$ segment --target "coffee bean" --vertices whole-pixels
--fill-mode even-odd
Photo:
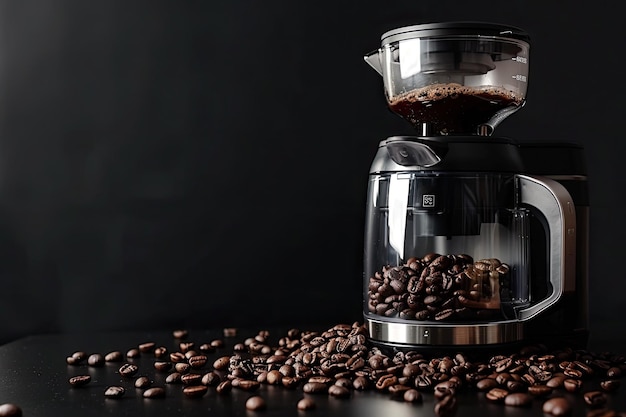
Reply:
[[[121,376],[126,377],[133,377],[138,371],[138,366],[134,364],[126,363],[120,367],[118,371]]]
[[[137,348],[132,348],[126,352],[126,357],[130,359],[139,358],[141,354],[140,350]]]
[[[72,377],[69,380],[69,384],[75,387],[80,387],[88,384],[91,380],[91,376],[89,375],[80,375]]]
[[[316,394],[323,393],[327,393],[328,391],[328,387],[326,384],[319,382],[308,382],[303,385],[303,390],[305,393]]]
[[[361,391],[366,390],[369,388],[370,384],[369,379],[363,376],[357,376],[353,381],[352,385],[355,390]]]
[[[104,393],[104,396],[108,398],[120,398],[125,395],[125,390],[123,387],[119,386],[111,386],[107,387]]]
[[[121,362],[123,359],[123,355],[121,351],[114,351],[107,353],[104,357],[105,362]]]
[[[156,370],[160,372],[164,372],[169,371],[172,367],[172,363],[168,361],[155,361],[153,365]]]
[[[229,367],[230,363],[230,356],[222,356],[214,361],[213,366],[214,370],[225,370]]]
[[[208,387],[204,385],[193,385],[189,386],[185,386],[183,389],[183,394],[191,398],[197,398],[201,397],[208,391]]]
[[[406,402],[415,403],[422,403],[423,399],[422,395],[418,390],[411,388],[404,392],[403,396],[403,400]]]
[[[600,385],[601,389],[607,392],[612,392],[617,391],[620,386],[621,385],[619,380],[615,379],[610,379],[612,380],[604,380],[600,382]]]
[[[135,380],[134,385],[137,388],[143,389],[147,388],[151,386],[152,382],[147,376],[140,376]]]
[[[174,364],[174,370],[182,375],[187,373],[190,371],[191,367],[188,363],[183,362],[179,362]]]
[[[476,384],[476,388],[481,391],[487,391],[498,386],[499,385],[497,381],[495,379],[491,378],[486,378],[479,380]]]
[[[452,395],[448,395],[436,403],[434,407],[434,411],[436,416],[441,417],[453,417],[456,413],[457,407],[457,403],[456,396]]]
[[[335,385],[331,385],[327,390],[329,395],[334,397],[341,398],[348,398],[350,395],[350,390],[347,388],[343,386]]]
[[[0,417],[21,417],[23,414],[21,409],[18,405],[11,403],[3,403],[5,404],[0,404]]]
[[[573,393],[580,391],[580,390],[582,386],[582,382],[581,380],[571,379],[565,379],[563,382],[563,387],[564,387],[566,391]]]
[[[177,329],[172,332],[172,336],[176,339],[185,339],[189,334],[188,330],[184,329]]]
[[[606,404],[607,400],[606,396],[600,391],[591,391],[584,393],[583,398],[586,404],[591,407],[594,408],[602,407]]]
[[[232,385],[231,381],[227,380],[220,382],[216,387],[216,392],[219,394],[227,394],[232,391]]]
[[[181,374],[180,377],[180,381],[185,385],[195,385],[200,384],[202,379],[203,375],[195,373],[190,373],[186,374]]]
[[[166,392],[164,388],[162,387],[152,387],[147,389],[142,393],[143,398],[151,398],[149,399],[158,398],[163,398],[166,396]]]
[[[87,359],[87,362],[89,366],[95,367],[99,367],[103,366],[105,362],[103,354],[95,353],[90,355]]]
[[[253,380],[241,379],[237,385],[237,387],[245,391],[253,391],[259,389],[260,385],[261,384],[257,381]]]
[[[508,391],[502,388],[500,388],[496,387],[489,390],[485,395],[485,396],[489,401],[496,402],[502,402],[504,399],[509,393]]]
[[[526,407],[531,405],[533,400],[532,396],[526,393],[520,392],[514,392],[516,393],[511,393],[507,395],[504,399],[504,404],[509,406],[522,407]]]
[[[247,410],[256,411],[258,411],[266,409],[266,403],[263,397],[259,396],[252,396],[246,400],[245,406]]]
[[[610,367],[606,372],[606,376],[609,378],[619,378],[622,376],[622,372],[621,368],[617,367]]]
[[[156,345],[154,342],[146,342],[141,344],[138,347],[139,351],[143,353],[152,353]]]
[[[542,411],[547,414],[549,414],[556,417],[567,416],[571,415],[572,411],[570,403],[563,397],[554,397],[545,401],[542,406]]]
[[[305,398],[300,399],[297,404],[297,409],[302,411],[306,411],[315,409],[316,408],[316,404],[313,400],[313,399],[307,397],[303,397]]]
[[[548,385],[536,384],[538,385],[533,385],[528,387],[528,393],[534,396],[540,397],[544,397],[549,395],[553,392],[553,388],[546,386]]]
[[[221,382],[221,378],[216,372],[212,371],[204,374],[201,381],[202,384],[208,386],[216,386]]]
[[[181,379],[182,375],[180,373],[176,372],[171,372],[173,373],[168,374],[165,381],[166,384],[176,384],[181,383]]]

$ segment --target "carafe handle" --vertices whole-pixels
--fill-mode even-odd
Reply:
[[[520,203],[526,204],[539,210],[545,218],[548,242],[549,281],[552,287],[551,293],[545,298],[538,302],[518,311],[518,320],[528,320],[557,302],[565,291],[575,290],[576,231],[576,217],[574,203],[570,194],[559,182],[541,176],[516,175],[517,181],[519,187]]]

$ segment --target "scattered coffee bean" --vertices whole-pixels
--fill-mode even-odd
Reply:
[[[214,370],[225,370],[229,367],[230,363],[230,356],[222,356],[214,361],[213,366]]]
[[[144,342],[146,343],[141,343],[138,347],[139,351],[142,353],[151,353],[153,352],[156,345],[154,342]]]
[[[319,382],[308,382],[303,385],[303,390],[305,393],[314,394],[327,393],[328,391],[328,387],[326,384]]]
[[[520,392],[512,393],[507,395],[504,399],[504,404],[509,406],[520,407],[526,407],[531,405],[533,400],[532,396],[526,393]]]
[[[165,388],[161,387],[152,387],[145,390],[142,395],[145,398],[164,398],[166,394]]]
[[[607,392],[613,392],[617,391],[620,386],[621,385],[620,380],[614,379],[610,379],[612,380],[604,380],[600,382],[600,385],[601,389]]]
[[[227,380],[219,383],[216,387],[216,392],[219,394],[228,394],[232,389],[232,385],[231,381]]]
[[[177,384],[182,382],[181,380],[182,376],[180,373],[176,372],[171,372],[173,373],[168,374],[165,381],[167,385],[168,384]]]
[[[133,377],[138,371],[138,366],[134,364],[126,363],[120,367],[118,371],[121,376],[126,377]]]
[[[180,376],[180,382],[181,382],[185,385],[196,385],[201,383],[202,377],[203,375],[195,373],[189,373],[187,374],[179,374]]]
[[[565,390],[571,393],[575,393],[579,391],[582,387],[582,382],[581,380],[571,379],[565,379],[563,383],[563,388],[564,386]]]
[[[451,417],[455,415],[457,410],[457,401],[455,395],[448,395],[443,398],[437,402],[434,407],[434,411],[436,416],[441,417]]]
[[[228,327],[223,329],[223,336],[228,338],[229,337],[236,337],[237,335],[237,328]]]
[[[134,385],[136,388],[143,389],[150,387],[152,385],[152,381],[146,376],[140,376],[135,380]]]
[[[21,417],[23,414],[21,409],[18,405],[11,403],[3,403],[5,404],[0,404],[0,417]]]
[[[72,377],[69,380],[69,384],[75,387],[80,387],[88,384],[91,380],[91,376],[89,375],[80,375]]]
[[[542,406],[542,411],[547,414],[557,417],[565,416],[569,416],[572,412],[571,406],[569,402],[563,397],[554,397],[545,401]]]
[[[509,393],[506,389],[495,387],[497,388],[493,388],[486,393],[485,396],[489,401],[496,402],[502,402]]]
[[[192,386],[187,386],[183,388],[183,393],[188,397],[193,398],[197,398],[201,397],[208,391],[208,387],[204,385],[190,385]]]
[[[141,354],[140,350],[137,348],[132,348],[126,352],[126,357],[130,359],[136,358],[139,358]]]
[[[587,405],[593,408],[598,408],[603,406],[606,404],[607,400],[606,396],[600,391],[591,391],[584,393],[583,398]]]
[[[346,398],[350,397],[350,390],[347,388],[343,386],[335,385],[331,385],[327,390],[329,395],[334,397],[341,398]]]
[[[163,372],[169,371],[172,367],[172,363],[168,361],[155,361],[153,365],[156,371]]]
[[[187,337],[189,333],[188,330],[182,329],[177,329],[172,332],[172,336],[176,339],[183,339]]]
[[[405,402],[416,403],[421,403],[423,402],[423,398],[420,392],[415,389],[410,389],[404,392],[403,399]]]
[[[110,398],[120,398],[125,395],[125,390],[126,389],[121,386],[111,386],[107,387],[104,393],[105,397]]]
[[[121,362],[123,359],[123,355],[121,351],[114,351],[107,353],[104,358],[106,363],[107,362]]]
[[[307,397],[303,397],[305,398],[300,399],[297,404],[297,409],[302,411],[306,411],[315,409],[316,408],[316,404],[313,399]]]
[[[257,411],[264,410],[266,407],[266,403],[264,398],[260,396],[253,396],[249,398],[246,401],[245,405],[246,409],[253,411]]]
[[[100,367],[104,365],[105,361],[103,354],[95,353],[90,355],[89,356],[87,360],[88,365],[94,367]]]

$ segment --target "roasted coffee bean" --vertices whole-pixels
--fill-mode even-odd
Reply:
[[[532,396],[526,393],[520,392],[515,392],[507,395],[504,399],[504,404],[509,406],[522,407],[527,407],[531,405],[533,400]]]
[[[256,395],[247,399],[245,405],[246,409],[252,411],[258,411],[265,410],[266,408],[266,402],[264,398],[260,396]]]
[[[228,394],[232,389],[232,385],[231,381],[227,380],[220,382],[216,387],[216,392],[219,394]]]
[[[181,383],[181,379],[182,375],[180,373],[176,372],[171,372],[173,373],[168,374],[165,381],[167,385],[168,384],[176,384]]]
[[[120,367],[118,371],[121,376],[126,377],[133,377],[138,371],[138,366],[134,364],[126,363]]]
[[[553,376],[551,379],[546,382],[546,385],[551,388],[555,389],[563,387],[564,381],[569,378],[566,377],[568,376],[562,375],[556,375],[558,376]]]
[[[140,350],[137,348],[132,348],[126,352],[126,357],[130,359],[136,358],[139,358],[141,354]]]
[[[507,380],[506,386],[507,390],[512,393],[519,393],[527,391],[527,387],[526,384],[520,381],[513,380],[509,380],[508,382]]]
[[[564,387],[566,391],[573,393],[577,392],[581,389],[582,385],[582,381],[581,380],[573,379],[568,379],[570,378],[563,380],[563,387]]]
[[[195,373],[190,373],[186,374],[181,374],[180,377],[180,381],[185,385],[196,385],[201,383],[202,377],[203,375]]]
[[[565,397],[554,397],[545,401],[542,406],[542,411],[547,414],[549,414],[556,417],[567,416],[571,415],[572,409],[570,404]]]
[[[331,385],[327,390],[329,395],[334,397],[341,398],[346,398],[350,396],[350,390],[347,388],[343,386],[335,385]]]
[[[89,356],[87,360],[88,365],[94,367],[100,367],[104,365],[105,361],[103,354],[95,353],[90,355]]]
[[[140,344],[138,347],[139,351],[143,353],[152,353],[155,347],[155,343],[153,342],[147,342]]]
[[[353,381],[352,385],[355,390],[361,391],[366,390],[370,387],[370,383],[368,379],[366,377],[362,376],[357,376]]]
[[[600,391],[591,391],[584,393],[583,398],[587,405],[593,408],[598,408],[603,406],[606,404],[607,400],[606,396]]]
[[[163,372],[169,371],[172,367],[172,363],[167,361],[154,361],[153,365],[156,371]]]
[[[183,362],[179,362],[174,364],[174,370],[182,375],[187,373],[190,371],[191,367],[188,363]]]
[[[135,380],[134,385],[137,388],[144,389],[149,387],[152,385],[152,381],[146,376],[140,376]]]
[[[188,361],[189,364],[192,368],[197,369],[201,368],[205,366],[208,360],[207,356],[205,355],[194,355],[189,358]]]
[[[238,381],[237,388],[241,389],[245,391],[254,391],[260,388],[260,384],[259,382],[254,380],[243,379]]]
[[[108,398],[119,398],[123,397],[125,393],[125,389],[121,386],[111,386],[107,387],[104,393],[104,396]]]
[[[189,386],[185,386],[183,389],[183,394],[188,397],[191,398],[199,398],[203,396],[208,390],[208,387],[204,385],[191,385]]]
[[[230,356],[222,356],[214,361],[213,366],[214,370],[227,370],[230,364]]]
[[[105,362],[119,362],[123,360],[123,355],[121,351],[114,351],[107,353],[104,357]]]
[[[168,353],[168,349],[167,348],[163,346],[160,346],[155,348],[153,353],[155,357],[155,358],[160,359],[166,357]]]
[[[163,398],[166,396],[166,392],[164,388],[162,387],[152,387],[145,390],[142,395],[145,398],[153,399],[154,398]]]
[[[485,395],[485,396],[489,401],[496,402],[502,402],[509,393],[506,389],[496,387],[489,390]]]
[[[617,367],[610,367],[606,372],[606,376],[609,378],[619,378],[622,376],[622,372],[621,368]]]
[[[170,353],[169,358],[172,363],[177,363],[186,362],[186,359],[184,353],[178,351]]]
[[[601,389],[607,392],[613,392],[618,390],[620,386],[620,381],[615,379],[611,379],[613,380],[604,380],[600,382],[600,385]]]
[[[487,391],[498,386],[499,385],[497,381],[495,379],[491,378],[485,378],[476,382],[476,388],[481,391]]]
[[[305,393],[316,394],[323,393],[327,393],[328,391],[328,385],[325,384],[320,382],[308,382],[303,385],[303,390]]]
[[[443,398],[437,402],[434,407],[434,411],[436,416],[441,417],[451,417],[455,415],[457,410],[457,403],[456,396],[452,395],[448,395]]]
[[[552,388],[545,385],[537,384],[539,385],[535,385],[529,386],[527,390],[529,394],[539,397],[544,397],[549,395],[553,392]]]
[[[78,376],[71,377],[69,380],[69,384],[73,386],[74,387],[80,387],[88,384],[91,380],[91,376],[89,375],[76,375]]]
[[[398,380],[396,376],[392,374],[386,374],[384,375],[383,375],[377,380],[375,385],[378,390],[385,390],[387,389],[398,382]]]
[[[282,381],[283,375],[281,374],[279,370],[275,369],[268,372],[267,371],[266,379],[266,383],[270,384],[271,385],[277,385],[282,383]]]
[[[189,333],[188,330],[184,329],[177,329],[172,332],[172,336],[176,339],[183,339],[187,337]]]
[[[299,400],[297,404],[297,409],[302,411],[306,411],[315,409],[316,408],[316,404],[313,399],[306,397],[304,397]]]
[[[22,417],[23,413],[22,414],[22,410],[18,405],[11,403],[3,403],[5,404],[0,404],[0,417]]]
[[[203,385],[210,386],[217,386],[221,381],[221,377],[216,372],[212,371],[205,373],[202,377],[201,382]]]
[[[406,390],[403,395],[403,400],[406,402],[414,403],[418,403],[418,404],[423,402],[423,398],[421,393],[418,390],[411,388],[407,390]]]

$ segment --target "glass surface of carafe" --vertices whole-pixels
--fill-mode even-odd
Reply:
[[[439,138],[393,137],[382,142],[370,169],[366,213],[363,310],[373,340],[400,345],[466,345],[513,342],[523,338],[523,323],[558,301],[567,275],[571,272],[574,223],[570,195],[558,184],[546,179],[524,175],[517,145],[511,141],[499,138],[488,141],[473,137]],[[544,275],[531,277],[530,245],[533,239],[549,242],[550,260]],[[545,226],[545,234],[530,235],[530,217],[539,218]],[[545,296],[533,299],[533,284],[546,287]]]

